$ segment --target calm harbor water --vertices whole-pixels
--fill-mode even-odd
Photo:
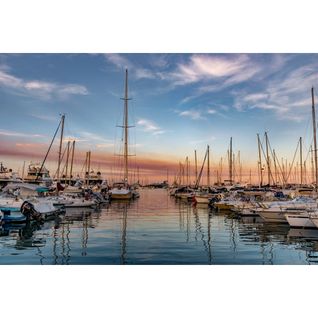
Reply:
[[[194,207],[190,203],[179,201],[169,196],[166,190],[154,189],[140,190],[140,199],[129,203],[113,202],[97,211],[91,210],[68,210],[66,214],[57,220],[38,225],[24,226],[26,225],[0,227],[0,264],[148,264],[316,264],[318,260],[318,230],[290,229],[288,225],[264,224],[259,217],[249,217],[234,219],[225,214],[220,214],[205,207]]]

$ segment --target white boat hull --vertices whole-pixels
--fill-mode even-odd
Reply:
[[[270,211],[258,209],[256,209],[255,212],[266,222],[283,223],[287,223],[287,221],[285,217],[285,211]]]
[[[302,212],[304,213],[291,213],[293,214],[286,213],[285,216],[287,221],[291,227],[313,228],[317,227],[315,225],[309,217],[309,214],[306,212]]]

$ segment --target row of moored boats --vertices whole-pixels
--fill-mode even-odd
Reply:
[[[189,187],[175,188],[170,190],[170,195],[174,196],[179,199],[190,201],[194,204],[209,206],[219,211],[228,212],[232,213],[240,217],[249,216],[260,216],[265,222],[278,223],[284,223],[288,224],[292,227],[313,228],[318,228],[318,196],[312,187],[306,187],[299,188],[295,187],[290,189],[268,188],[228,187],[222,187],[199,189],[193,189]]]

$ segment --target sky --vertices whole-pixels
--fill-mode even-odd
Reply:
[[[64,146],[67,140],[76,140],[75,162],[78,173],[82,169],[86,151],[92,151],[92,165],[95,170],[101,170],[106,176],[113,175],[120,168],[121,138],[121,128],[115,126],[122,125],[124,84],[125,68],[129,73],[129,105],[130,137],[131,168],[138,166],[143,177],[150,181],[165,179],[167,168],[171,178],[177,171],[179,161],[184,162],[187,155],[192,166],[196,148],[200,166],[207,144],[211,149],[212,174],[216,172],[221,157],[225,159],[231,136],[233,140],[233,150],[240,153],[243,171],[257,170],[257,132],[263,140],[264,131],[268,132],[269,139],[279,158],[293,159],[299,137],[303,137],[305,158],[312,140],[311,111],[311,86],[318,87],[318,54],[0,54],[0,160],[6,167],[21,171],[23,162],[42,161],[59,122],[61,113],[65,114]],[[56,139],[46,165],[54,172],[57,164],[58,141]]]

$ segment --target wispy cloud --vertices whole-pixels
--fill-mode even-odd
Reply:
[[[318,63],[312,63],[291,70],[282,74],[278,74],[267,81],[262,90],[255,93],[247,93],[245,88],[244,90],[237,92],[233,92],[234,100],[233,106],[240,111],[244,111],[250,109],[261,109],[265,111],[273,112],[277,119],[281,120],[302,121],[306,117],[305,114],[309,112],[311,103],[310,90],[312,86],[318,82]]]
[[[129,72],[132,73],[135,78],[140,79],[151,79],[156,78],[156,74],[153,70],[143,67],[140,66],[132,62],[122,54],[106,54],[104,55],[106,59],[106,60],[116,66],[119,70],[129,69]]]
[[[33,134],[22,132],[12,131],[8,130],[0,129],[0,135],[10,137],[22,137],[27,138],[31,137],[36,138],[41,138],[46,137],[46,136],[39,134]]]
[[[154,135],[157,135],[164,134],[166,131],[159,127],[154,121],[147,119],[142,118],[137,121],[137,125],[145,132],[148,132]]]
[[[208,109],[207,112],[209,114],[215,114],[218,112],[214,109]]]
[[[102,144],[96,144],[96,147],[99,148],[110,148],[114,147],[114,143],[104,143]]]
[[[216,80],[222,78],[229,84],[241,82],[251,78],[255,73],[259,71],[254,64],[247,55],[234,55],[225,56],[201,54],[196,56],[196,54],[191,56],[188,62],[178,64],[176,70],[168,76],[173,80],[175,85],[184,85],[202,81],[204,82],[212,80]],[[205,86],[204,90],[211,90],[213,86]],[[251,68],[253,63],[253,69]]]
[[[88,95],[89,92],[85,86],[77,84],[64,84],[52,82],[36,80],[29,80],[18,77],[10,73],[8,69],[0,69],[0,86],[16,91],[18,93],[25,95],[29,95],[40,98],[45,99],[49,99],[55,97],[63,99],[68,97],[72,95]]]
[[[194,120],[198,120],[203,119],[201,111],[197,110],[187,110],[179,112],[179,116],[186,117],[188,117]]]
[[[216,141],[216,137],[212,136],[209,137],[197,140],[192,140],[188,142],[193,145],[205,143],[209,143],[214,141],[215,139]]]
[[[57,121],[58,119],[58,117],[49,115],[37,114],[32,114],[29,116],[31,116],[38,119],[46,121]]]

